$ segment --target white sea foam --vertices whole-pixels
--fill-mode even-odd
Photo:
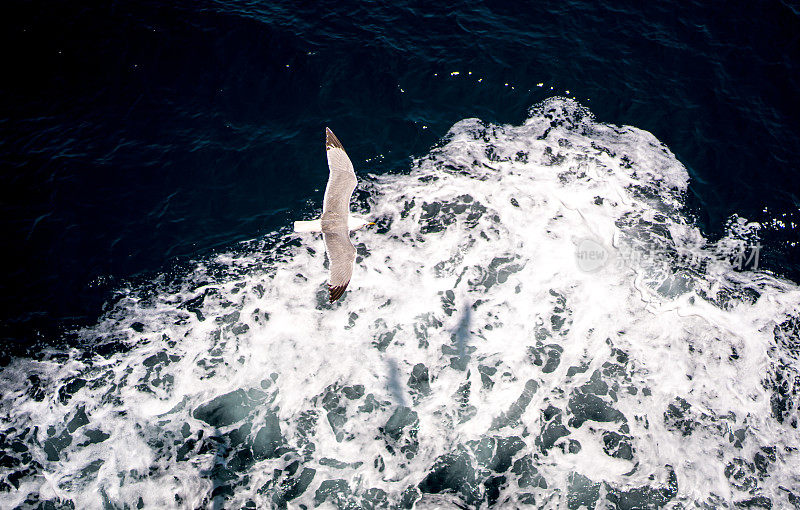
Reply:
[[[343,507],[485,505],[563,507],[727,507],[743,502],[780,507],[798,503],[800,480],[797,473],[798,323],[800,296],[797,286],[758,271],[735,271],[725,254],[753,235],[753,225],[732,220],[730,234],[713,248],[681,211],[689,174],[666,147],[644,130],[598,123],[576,102],[556,97],[533,108],[522,126],[490,125],[473,118],[456,123],[438,147],[414,162],[410,172],[366,178],[369,199],[358,206],[378,221],[376,227],[354,234],[359,254],[351,284],[342,301],[327,305],[323,242],[284,231],[199,263],[193,269],[125,291],[96,326],[79,332],[86,348],[54,353],[45,361],[16,360],[1,373],[3,446],[10,461],[2,466],[4,507],[33,506],[41,500],[72,500],[76,508],[137,507],[233,508],[296,505]],[[578,255],[589,245],[608,257],[589,272]]]

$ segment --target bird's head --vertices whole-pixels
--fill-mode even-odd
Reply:
[[[354,216],[350,216],[348,220],[348,230],[353,231],[358,230],[367,226],[373,225],[376,223],[371,222],[364,218]]]

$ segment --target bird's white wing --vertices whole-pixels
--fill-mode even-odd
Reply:
[[[351,278],[352,274],[356,251],[350,240],[348,230],[345,228],[336,232],[327,232],[323,234],[330,265],[329,300],[332,303],[342,296]]]
[[[329,176],[324,197],[322,220],[342,220],[346,226],[349,213],[349,205],[351,196],[357,184],[357,180],[352,163],[337,138],[330,129],[326,127],[326,151],[329,168]]]

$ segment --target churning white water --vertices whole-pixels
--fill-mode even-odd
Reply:
[[[1,507],[35,507],[44,501],[76,508],[257,508],[274,507],[402,508],[497,507],[581,508],[783,508],[800,505],[800,471],[798,422],[800,289],[754,268],[758,226],[733,217],[727,237],[711,245],[682,209],[689,175],[671,152],[647,131],[599,123],[576,102],[556,97],[534,107],[523,126],[493,125],[470,118],[455,124],[439,146],[415,162],[409,172],[363,179],[369,197],[357,205],[378,224],[353,235],[359,252],[352,282],[342,301],[327,305],[325,256],[322,240],[283,231],[122,293],[96,326],[79,331],[82,347],[53,353],[39,361],[18,358],[0,373]]]

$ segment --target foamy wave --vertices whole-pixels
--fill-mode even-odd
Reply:
[[[72,501],[77,508],[114,506],[255,507],[297,505],[365,508],[503,505],[572,508],[602,504],[627,508],[797,504],[800,491],[797,463],[798,322],[799,288],[759,271],[737,271],[681,212],[689,174],[668,149],[645,130],[599,123],[576,102],[556,97],[533,108],[522,126],[491,125],[472,118],[456,123],[438,147],[414,162],[410,173],[369,177],[359,207],[376,219],[376,227],[353,235],[359,251],[353,280],[342,301],[327,305],[325,260],[322,240],[282,233],[201,262],[189,272],[126,291],[97,325],[80,332],[85,348],[53,353],[44,361],[16,360],[2,372],[2,497],[9,506],[35,506],[43,500]],[[734,246],[753,232],[744,222],[720,244]]]

